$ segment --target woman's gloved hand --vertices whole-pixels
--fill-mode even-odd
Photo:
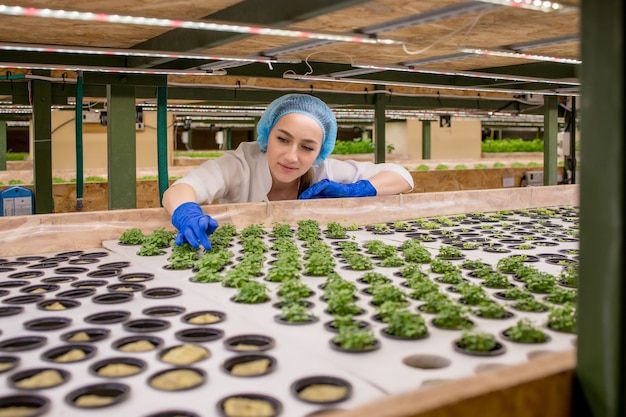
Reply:
[[[327,179],[324,179],[312,185],[300,194],[299,199],[326,198],[357,197],[377,196],[377,192],[369,180],[361,180],[355,183],[345,184],[332,181]]]
[[[217,221],[203,212],[199,204],[192,202],[188,202],[182,204],[176,208],[172,216],[172,224],[177,228],[179,232],[175,240],[175,245],[180,245],[186,242],[195,248],[198,248],[200,243],[207,251],[212,248],[208,235],[213,233],[217,229],[218,225]]]

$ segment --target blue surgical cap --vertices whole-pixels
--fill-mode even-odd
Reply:
[[[337,130],[337,124],[335,116],[331,109],[321,100],[313,96],[305,94],[287,94],[271,102],[263,114],[257,125],[257,131],[258,135],[257,140],[262,151],[267,151],[269,133],[280,118],[291,113],[299,113],[304,114],[316,120],[322,128],[323,134],[323,138],[322,147],[320,153],[314,162],[314,166],[318,165],[327,158],[334,148],[336,140]]]

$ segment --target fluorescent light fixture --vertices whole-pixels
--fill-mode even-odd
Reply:
[[[453,5],[433,10],[396,19],[378,24],[365,27],[359,30],[359,32],[370,34],[375,34],[403,29],[416,26],[454,18],[476,13],[481,13],[496,7],[488,4],[482,4],[478,2],[469,1],[467,2]]]
[[[536,10],[544,12],[554,12],[561,11],[566,7],[560,3],[544,0],[477,0],[487,3],[495,4],[504,6],[517,7],[527,9]]]
[[[188,29],[223,32],[243,33],[253,35],[259,35],[292,37],[310,39],[322,39],[340,42],[347,42],[377,44],[402,44],[402,41],[390,39],[383,39],[366,35],[352,34],[343,34],[285,29],[276,27],[252,26],[241,24],[216,21],[190,21],[155,18],[74,11],[70,11],[55,9],[44,9],[32,7],[27,8],[16,6],[0,5],[0,14],[4,15],[36,17],[56,19],[100,22],[170,28],[177,29]]]
[[[297,63],[302,62],[299,60],[281,60],[274,58],[255,56],[240,57],[238,56],[222,56],[206,54],[200,54],[163,51],[109,48],[64,46],[54,45],[13,43],[5,42],[0,42],[0,50],[13,51],[38,52],[80,54],[111,56],[130,56],[181,59],[218,60],[223,61],[246,62],[271,63]]]
[[[377,85],[401,87],[422,88],[428,88],[440,90],[474,91],[485,92],[494,92],[508,94],[525,94],[548,95],[565,95],[557,91],[545,90],[529,90],[494,88],[474,86],[457,86],[437,84],[398,82],[381,80],[346,78],[337,78],[326,76],[308,76],[288,73],[284,73],[282,78],[300,81],[334,82],[356,84]],[[565,94],[568,95],[580,95],[576,93]]]
[[[353,67],[357,68],[372,69],[384,71],[394,71],[441,75],[488,79],[499,80],[523,82],[528,82],[549,83],[571,85],[580,85],[580,82],[568,81],[562,81],[553,79],[525,76],[510,75],[504,74],[477,72],[472,71],[452,70],[426,69],[400,65],[388,65],[366,64],[353,64]]]
[[[459,51],[469,54],[506,57],[511,58],[517,58],[529,60],[546,61],[551,62],[573,64],[582,64],[581,60],[577,59],[531,54],[512,50],[466,47],[461,47]]]
[[[72,71],[95,72],[133,74],[164,75],[195,76],[226,75],[226,71],[214,72],[185,70],[165,69],[150,69],[117,67],[79,66],[65,65],[45,64],[23,63],[14,63],[0,62],[0,68],[5,69],[23,69],[28,70],[33,69],[57,71]]]

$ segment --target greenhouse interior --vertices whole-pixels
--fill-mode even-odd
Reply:
[[[15,1],[0,5],[0,139],[0,384],[0,416],[22,416],[271,417],[624,416],[624,343],[624,188],[623,3],[618,1],[444,0],[318,0],[314,2],[246,0],[121,2]],[[279,159],[296,155],[306,174]],[[291,97],[300,100],[284,113],[274,110]]]

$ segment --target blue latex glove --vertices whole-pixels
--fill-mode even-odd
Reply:
[[[355,183],[345,184],[332,181],[327,179],[324,179],[312,185],[300,194],[299,199],[326,198],[357,197],[377,196],[377,192],[369,180],[361,180]]]
[[[213,233],[218,228],[218,222],[203,212],[199,204],[192,202],[187,202],[176,208],[172,216],[172,223],[179,231],[175,241],[176,246],[184,243],[188,243],[195,248],[198,248],[200,243],[207,251],[212,248],[208,235]]]

